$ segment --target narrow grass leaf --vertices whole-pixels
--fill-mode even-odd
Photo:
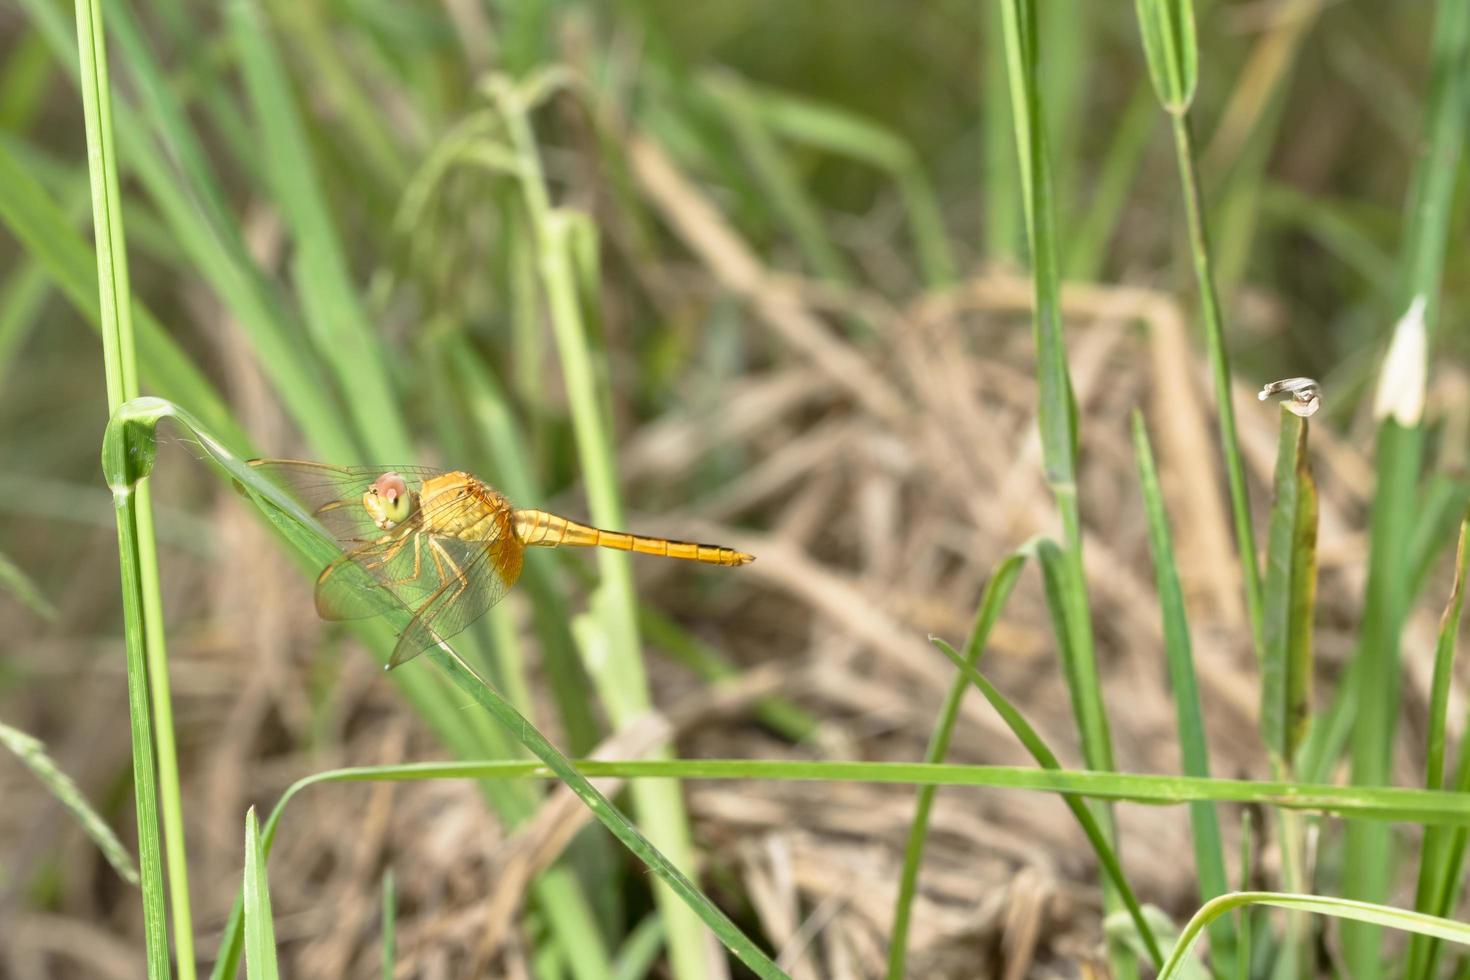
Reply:
[[[1126,879],[1113,847],[1093,813],[1074,795],[1066,794],[1064,801],[1081,826],[1109,880],[1120,896],[1156,967],[1163,962],[1163,955],[1157,944],[1150,926]],[[946,655],[969,682],[977,687],[1026,749],[1045,770],[1061,771],[1059,761],[1017,709],[995,688],[942,639],[931,637],[931,642]]]
[[[625,525],[609,425],[611,416],[601,361],[594,358],[587,326],[597,318],[597,308],[583,306],[576,262],[576,240],[589,229],[585,219],[553,208],[530,121],[527,91],[503,77],[488,86],[518,158],[519,186],[537,252],[537,268],[549,312],[571,410],[573,428],[592,521],[603,527],[619,528]],[[588,666],[613,723],[619,727],[649,709],[651,702],[639,635],[631,567],[626,556],[603,548],[597,558],[602,581],[596,603],[608,656]],[[771,963],[723,917],[680,873],[658,875],[673,888],[655,888],[655,898],[665,919],[672,972],[682,980],[697,980],[708,975],[704,939],[690,910],[718,915],[722,925],[715,927],[746,962],[752,953],[762,965]],[[639,835],[637,851],[646,848],[669,870],[693,865],[690,829],[678,786],[671,783],[638,783],[632,789],[635,811],[649,829],[650,838],[669,851],[672,863]],[[584,796],[584,801],[597,809],[595,798]],[[687,909],[675,897],[693,903]]]
[[[1227,779],[1011,766],[845,761],[737,759],[605,760],[580,758],[574,765],[588,778],[848,782],[880,785],[955,786],[1040,792],[1159,806],[1183,805],[1197,801],[1262,806],[1349,819],[1470,829],[1470,792],[1456,784],[1455,790],[1432,792],[1415,788],[1367,788],[1270,780]],[[519,759],[475,762],[429,762],[326,770],[299,779],[279,799],[263,831],[267,847],[290,800],[309,787],[340,782],[404,782],[463,779],[498,780],[556,779],[556,773],[541,761]]]
[[[901,197],[923,277],[929,286],[938,287],[955,279],[955,262],[944,226],[942,207],[920,158],[911,143],[889,129],[841,107],[822,103],[781,90],[743,82],[751,109],[761,121],[790,140],[836,153],[886,172],[893,179]]]
[[[1470,554],[1470,512],[1461,522],[1456,554],[1455,571],[1450,597],[1441,617],[1430,696],[1426,766],[1426,789],[1446,788],[1445,766],[1448,705],[1458,633],[1463,609],[1465,581]],[[1440,828],[1426,828],[1421,847],[1415,905],[1417,911],[1441,915],[1440,897],[1446,880],[1458,880],[1458,870],[1444,865],[1450,836]],[[1425,937],[1416,936],[1412,939],[1405,975],[1410,980],[1428,977],[1431,944]]]
[[[1135,453],[1148,524],[1150,549],[1154,562],[1163,626],[1165,649],[1176,713],[1183,770],[1189,776],[1208,777],[1210,773],[1207,741],[1193,663],[1193,653],[1186,610],[1156,466],[1142,415],[1136,409],[1132,418]],[[1222,842],[1216,809],[1208,804],[1191,805],[1191,824],[1200,901],[1207,901],[1228,891]],[[1233,960],[1236,941],[1229,920],[1220,920],[1211,929],[1211,954],[1221,973],[1227,973]]]
[[[1199,292],[1223,455],[1225,462],[1248,615],[1257,656],[1261,657],[1262,629],[1262,595],[1250,505],[1235,420],[1228,349],[1225,343],[1222,315],[1198,169],[1197,153],[1188,112],[1197,79],[1197,52],[1191,0],[1136,0],[1136,10],[1151,78],[1158,98],[1170,117],[1184,200],[1191,255]]]
[[[1283,405],[1267,556],[1264,619],[1265,659],[1262,672],[1261,732],[1268,749],[1282,772],[1293,772],[1295,756],[1309,721],[1309,702],[1312,667],[1311,638],[1315,603],[1317,512],[1316,490],[1308,452],[1309,423]]]
[[[1423,349],[1412,357],[1407,376],[1389,396],[1378,431],[1375,492],[1370,523],[1369,566],[1359,644],[1353,659],[1364,665],[1357,678],[1357,718],[1353,729],[1352,780],[1374,786],[1388,782],[1398,721],[1401,635],[1409,604],[1408,544],[1420,498],[1418,482],[1423,460],[1423,425],[1405,407],[1423,404],[1426,354]],[[1424,135],[1406,201],[1394,309],[1421,312],[1424,349],[1428,349],[1439,319],[1438,302],[1466,128],[1465,100],[1470,96],[1470,5],[1458,0],[1438,0],[1429,54],[1430,76],[1424,114]],[[1392,843],[1381,827],[1358,825],[1349,828],[1342,892],[1371,903],[1387,896],[1392,875]],[[1381,975],[1381,931],[1372,924],[1347,924],[1343,931],[1343,951],[1358,980],[1374,980]]]
[[[1278,453],[1268,542],[1263,615],[1264,659],[1262,665],[1260,727],[1275,774],[1289,778],[1295,773],[1296,753],[1308,726],[1312,664],[1311,647],[1316,578],[1317,500],[1308,451],[1309,423],[1282,404]],[[1295,815],[1283,814],[1279,827],[1284,881],[1305,881],[1305,828]],[[1301,915],[1288,914],[1280,967],[1289,974],[1305,968],[1309,954],[1305,933],[1307,923]]]
[[[937,787],[922,787],[917,794],[914,813],[906,846],[889,941],[888,980],[900,980],[905,976],[909,925],[929,826],[929,820]],[[1024,566],[1027,554],[1024,549],[1006,557],[987,581],[965,649],[963,662],[972,668],[978,665],[990,632],[1004,607]],[[942,763],[947,753],[964,695],[971,684],[965,675],[956,676],[942,706],[924,756],[924,763]]]
[[[263,142],[272,148],[266,158],[271,191],[292,233],[295,246],[292,263],[293,278],[315,346],[334,373],[362,444],[382,460],[411,459],[413,445],[402,417],[377,337],[368,322],[337,231],[325,206],[326,200],[285,69],[257,8],[256,0],[232,0],[228,10],[255,122]]]
[[[41,618],[49,622],[56,622],[57,611],[41,590],[27,573],[4,553],[0,553],[0,590],[7,592],[23,605]]]
[[[1439,917],[1377,904],[1332,897],[1274,892],[1242,892],[1228,894],[1208,902],[1189,921],[1159,974],[1159,980],[1171,980],[1179,976],[1196,941],[1211,921],[1240,907],[1257,904],[1394,928],[1463,944],[1470,944],[1470,925]]]
[[[146,958],[149,980],[164,980],[170,973],[159,825],[158,764],[164,772],[164,830],[176,933],[184,978],[192,977],[192,963],[182,963],[186,953],[192,960],[192,932],[177,785],[177,762],[173,754],[156,553],[148,488],[131,482],[124,487],[112,483],[118,532],[135,799],[138,825]],[[76,0],[77,47],[92,201],[99,316],[108,404],[113,411],[140,392],[117,158],[113,140],[111,93],[100,0]]]
[[[252,980],[276,980],[279,976],[270,901],[265,852],[261,844],[255,808],[251,806],[247,813],[245,829],[244,896],[245,960],[247,979]]]
[[[391,868],[384,872],[382,883],[382,906],[381,925],[382,937],[381,970],[383,980],[393,980],[395,975],[396,955],[396,921],[397,899],[394,877]]]
[[[91,806],[73,780],[58,768],[40,741],[10,726],[0,723],[0,742],[31,770],[57,801],[69,810],[120,877],[136,887],[140,882],[138,869],[119,839],[106,822]]]
[[[1192,0],[1136,0],[1136,9],[1149,74],[1157,96],[1168,112],[1177,116],[1187,113],[1197,85],[1197,53]]]

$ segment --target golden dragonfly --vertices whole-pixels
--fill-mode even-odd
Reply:
[[[412,614],[394,649],[387,667],[395,667],[464,630],[503,598],[519,578],[526,547],[590,546],[734,567],[754,561],[753,556],[731,548],[599,529],[539,509],[515,508],[503,494],[468,473],[421,467],[344,467],[305,461],[260,459],[249,463],[294,495],[344,549],[318,576],[314,594],[318,614],[327,621],[364,618],[403,609]]]

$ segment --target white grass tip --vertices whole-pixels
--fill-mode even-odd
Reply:
[[[1384,360],[1374,401],[1374,417],[1378,420],[1392,418],[1404,427],[1417,427],[1422,416],[1425,400],[1428,364],[1426,315],[1427,303],[1424,295],[1415,298],[1396,324],[1391,342]]]

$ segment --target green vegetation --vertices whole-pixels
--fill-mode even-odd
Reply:
[[[1470,5],[1233,5],[1176,0],[1075,8],[1029,0],[904,6],[754,3],[701,10],[660,0],[387,4],[233,0],[222,6],[21,0],[0,68],[0,412],[0,610],[22,638],[62,636],[110,671],[65,662],[63,697],[125,682],[130,735],[125,764],[80,790],[33,738],[0,724],[0,734],[137,890],[89,889],[127,907],[152,980],[298,975],[310,940],[274,926],[292,877],[342,875],[362,963],[391,978],[452,930],[433,902],[473,902],[484,968],[510,946],[537,977],[717,977],[720,947],[757,977],[823,976],[822,928],[860,896],[810,904],[771,824],[772,881],[750,874],[753,830],[719,820],[725,793],[824,782],[900,800],[901,832],[862,842],[890,858],[891,903],[862,909],[883,947],[863,967],[895,979],[920,972],[926,859],[940,844],[942,804],[964,787],[1064,809],[1073,848],[1051,873],[1092,875],[1104,913],[1085,927],[1117,976],[1292,977],[1340,967],[1353,978],[1466,976],[1463,876],[1470,842],[1470,735],[1451,709],[1470,535],[1462,333],[1437,328],[1470,308],[1466,140],[1470,88]],[[363,679],[360,651],[385,664],[407,612],[327,631],[228,634],[205,612],[243,599],[231,575],[283,555],[303,572],[280,593],[303,597],[336,548],[308,512],[243,461],[258,454],[467,469],[511,496],[622,529],[660,521],[758,541],[752,570],[696,570],[671,585],[624,554],[532,553],[513,600],[410,666]],[[218,739],[248,807],[234,905],[200,865]],[[92,551],[46,544],[31,528],[95,523],[97,435],[121,564],[97,604],[71,584]],[[304,788],[340,836],[373,821],[337,797],[354,782],[382,789],[367,845],[268,872],[268,858],[305,827]],[[393,863],[408,812],[469,871],[450,886]],[[51,697],[45,657],[20,644],[0,667],[0,713]],[[1138,804],[1186,808],[1191,862],[1128,836]],[[1320,379],[1324,410],[1313,418],[1238,398],[1255,380]],[[47,866],[25,864],[22,900],[59,915],[89,887]],[[235,683],[249,663],[254,734],[230,744],[243,712],[180,710]],[[473,818],[425,818],[431,779],[472,785]],[[225,550],[224,510],[272,536],[271,556]],[[726,725],[719,757],[680,758],[690,729]],[[227,587],[171,590],[171,566],[188,560]],[[1178,773],[1135,771],[1162,731]],[[504,875],[525,893],[464,897],[462,884]],[[291,750],[289,780],[247,763]],[[931,633],[973,622],[962,653]],[[136,872],[109,824],[136,831]],[[192,502],[154,508],[166,479]],[[1191,902],[1161,909],[1160,881]],[[979,712],[996,727],[966,742]]]

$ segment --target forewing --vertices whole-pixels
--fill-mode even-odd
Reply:
[[[413,608],[403,601],[394,590],[386,588],[360,564],[361,557],[353,552],[347,552],[340,555],[321,572],[315,585],[315,603],[318,615],[323,619],[334,621],[365,619],[398,611],[413,612]]]
[[[413,658],[424,650],[460,633],[505,597],[519,572],[521,558],[519,542],[510,537],[484,542],[467,542],[452,538],[426,537],[424,561],[434,567],[433,578],[440,583],[419,606],[412,620],[401,635],[388,666],[395,667]],[[435,564],[430,556],[431,550],[437,553],[439,564]],[[438,577],[441,565],[444,570],[443,580]]]

